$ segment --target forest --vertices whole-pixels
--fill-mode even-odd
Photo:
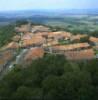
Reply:
[[[14,25],[13,25],[9,24],[11,25],[1,26],[0,27],[0,47],[4,46],[5,45],[11,41],[11,39],[15,34],[14,29]]]
[[[27,66],[23,65],[15,65],[15,68],[4,77],[0,82],[0,100],[98,100],[98,61],[96,60],[89,61],[75,62],[67,61],[65,57],[61,55],[52,55],[48,54],[44,56],[44,58],[33,61],[32,60],[32,64]]]

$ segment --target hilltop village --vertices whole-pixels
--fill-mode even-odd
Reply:
[[[72,33],[63,31],[58,31],[52,32],[50,28],[42,25],[35,25],[25,24],[27,25],[22,25],[18,27],[15,27],[16,35],[11,39],[12,41],[3,47],[0,52],[0,71],[1,73],[4,69],[11,68],[12,68],[14,64],[29,64],[33,61],[32,60],[38,59],[44,57],[45,54],[52,54],[59,55],[63,55],[65,56],[67,60],[76,61],[82,61],[96,59],[98,58],[98,38],[94,37],[90,37],[87,35],[82,34],[84,35],[79,34],[77,35],[73,35]]]

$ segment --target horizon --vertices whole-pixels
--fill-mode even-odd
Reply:
[[[9,13],[10,12],[11,13],[16,12],[20,12],[33,11],[37,11],[42,12],[40,11],[45,12],[54,12],[67,11],[74,11],[72,10],[77,11],[85,11],[83,12],[91,10],[93,11],[94,10],[98,10],[98,8],[88,8],[86,9],[82,8],[84,9],[80,8],[82,9],[78,8],[77,9],[75,8],[70,8],[72,9],[68,8],[70,9],[66,8],[68,9],[64,8],[66,9],[26,9],[12,10],[8,10],[0,11],[0,13]]]
[[[74,0],[74,3],[73,0],[40,0],[42,1],[36,0],[37,1],[33,0],[27,0],[23,1],[17,0],[18,1],[8,0],[0,0],[1,1],[0,4],[0,12],[9,11],[16,11],[31,10],[59,10],[57,9],[61,10],[65,9],[65,10],[80,9],[98,9],[98,0],[84,0],[78,1],[80,0]]]

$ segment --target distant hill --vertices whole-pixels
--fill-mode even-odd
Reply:
[[[62,21],[62,17],[64,19],[66,17],[71,17],[69,16],[73,17],[72,16],[76,17],[78,14],[78,17],[81,16],[79,17],[84,16],[97,16],[98,14],[98,9],[64,9],[60,10],[59,9],[55,10],[26,10],[16,11],[12,11],[0,12],[0,25],[4,25],[8,24],[12,22],[14,22],[18,20],[28,20],[28,19],[32,21],[33,19],[34,23],[38,23],[43,24],[44,22],[46,23],[48,21],[53,20],[51,21],[57,20],[55,21],[59,20]]]
[[[83,14],[90,15],[98,15],[98,9],[64,9],[60,10],[59,9],[55,10],[26,10],[16,11],[12,11],[0,12],[0,18],[1,16],[9,18],[10,17],[14,17],[14,18],[19,17],[23,17],[38,16],[53,16],[68,15],[75,15],[73,14],[78,15],[80,14],[85,15]]]

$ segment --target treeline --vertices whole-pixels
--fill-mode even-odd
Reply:
[[[64,56],[48,55],[46,55],[43,59],[39,59],[35,61],[33,61],[31,65],[26,67],[17,65],[16,66],[13,70],[0,81],[0,100],[98,100],[98,62],[97,60],[78,62],[70,62],[66,60]]]

